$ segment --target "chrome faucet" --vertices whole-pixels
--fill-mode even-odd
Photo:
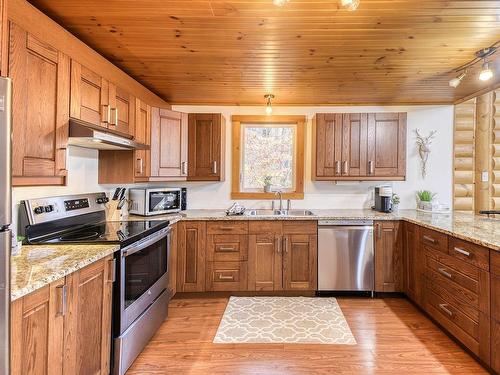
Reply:
[[[279,203],[280,201],[279,208],[280,213],[283,209],[283,205],[282,192],[281,190],[278,190],[275,192],[275,196],[279,196]]]

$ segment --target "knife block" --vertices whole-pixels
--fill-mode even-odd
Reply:
[[[116,201],[112,200],[107,204],[106,215],[106,221],[120,221],[122,216],[122,214],[121,209],[118,209],[118,207],[119,201]]]

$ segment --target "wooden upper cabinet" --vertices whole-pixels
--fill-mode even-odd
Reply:
[[[312,180],[400,180],[405,178],[406,162],[406,113],[383,113],[379,114],[351,113],[343,114],[337,113],[335,114],[316,114],[313,120],[313,169]]]
[[[107,127],[111,117],[111,107],[109,103],[109,85],[108,81],[74,60],[71,60],[71,91],[70,114],[71,117],[99,126]]]
[[[151,139],[151,176],[154,180],[156,176],[160,180],[170,179],[183,180],[187,179],[188,167],[188,114],[159,108],[152,108]]]
[[[9,62],[9,74],[13,82],[13,112],[12,117],[13,121],[12,168],[14,186],[33,185],[65,185],[66,167],[66,151],[68,138],[70,70],[70,59],[52,47],[40,41],[13,23],[10,23]]]
[[[137,142],[149,145],[150,141],[151,113],[151,107],[144,102],[136,98],[136,108],[135,113],[136,117],[135,126],[135,139]],[[150,174],[150,150],[135,150],[135,177],[139,180],[148,178]]]
[[[225,118],[220,114],[189,114],[188,119],[189,124],[188,129],[188,180],[199,181],[223,181],[224,177],[225,132]]]
[[[401,223],[395,221],[380,221],[375,223],[375,291],[380,292],[401,292],[403,288],[402,272],[403,260],[399,238],[400,234],[399,228]]]
[[[108,90],[110,112],[109,117],[108,128],[127,135],[135,135],[135,124],[136,98],[128,92],[109,82],[109,92]]]
[[[404,179],[406,174],[406,113],[377,113],[368,115],[368,175],[371,176]]]

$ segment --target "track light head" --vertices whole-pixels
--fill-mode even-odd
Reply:
[[[456,77],[450,80],[449,82],[449,86],[455,88],[459,86],[467,74],[467,71],[464,71]]]
[[[482,69],[479,75],[479,79],[482,81],[487,81],[491,79],[494,75],[493,71],[490,67],[488,62],[484,62]]]

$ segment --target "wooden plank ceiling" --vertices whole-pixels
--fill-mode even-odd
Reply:
[[[473,58],[474,52],[500,39],[500,1],[476,0],[362,0],[358,10],[351,12],[338,8],[337,0],[292,0],[282,8],[274,6],[271,0],[64,0],[31,0],[33,4],[141,82],[173,104],[261,104],[265,102],[263,96],[268,92],[276,95],[275,104],[348,104],[450,103],[500,81],[500,52],[495,57],[495,82],[478,82],[476,70],[456,89],[449,87],[448,82],[453,76],[453,69]]]

